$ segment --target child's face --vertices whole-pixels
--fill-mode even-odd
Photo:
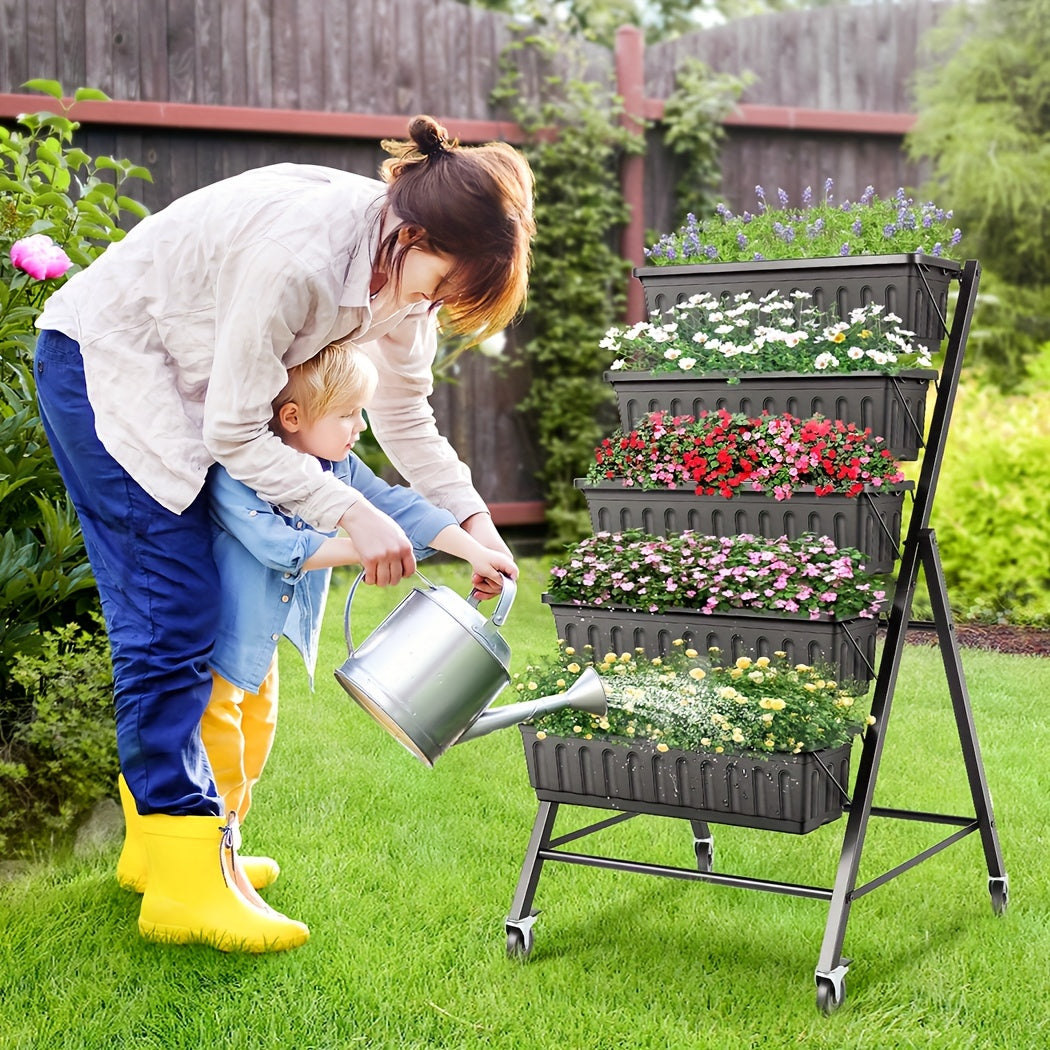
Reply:
[[[367,428],[363,415],[364,405],[337,404],[329,408],[324,414],[309,422],[300,422],[297,431],[285,435],[286,443],[306,454],[336,462],[346,458],[360,436]]]

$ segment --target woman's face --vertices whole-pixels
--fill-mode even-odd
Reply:
[[[431,249],[425,249],[413,245],[404,249],[404,258],[397,290],[397,299],[402,306],[424,301],[433,302],[437,297],[438,289],[453,268],[454,262],[451,257]]]

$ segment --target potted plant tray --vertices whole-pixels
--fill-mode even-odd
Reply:
[[[897,460],[917,460],[923,441],[927,393],[930,382],[938,377],[933,369],[907,369],[896,375],[857,373],[845,375],[787,373],[725,374],[695,375],[677,372],[606,371],[605,378],[613,387],[617,397],[621,428],[628,432],[648,413],[664,410],[676,415],[697,415],[722,409],[756,418],[765,412],[775,415],[787,413],[803,419],[818,415],[855,424],[882,438]]]
[[[534,727],[522,724],[521,730],[530,782],[540,800],[804,834],[840,817],[849,780],[851,744],[814,752],[759,754],[702,753],[671,749],[662,751],[651,741],[581,739],[538,734]]]
[[[837,546],[858,549],[864,556],[864,571],[875,574],[892,572],[897,558],[905,493],[914,486],[910,481],[878,487],[868,486],[856,498],[837,493],[817,497],[812,486],[799,486],[788,499],[778,501],[766,493],[740,489],[730,498],[696,493],[690,489],[624,487],[620,478],[597,484],[581,478],[574,482],[586,498],[592,526],[596,532],[618,532],[639,528],[652,535],[662,536],[689,530],[720,537],[749,534],[773,539],[785,534],[792,540],[807,532],[831,537]]]
[[[706,291],[716,295],[748,291],[759,297],[775,290],[788,294],[796,290],[812,293],[814,306],[845,316],[851,309],[872,303],[880,304],[903,319],[903,327],[915,333],[917,338],[935,350],[945,335],[949,284],[961,273],[961,265],[956,261],[924,254],[899,254],[797,259],[735,263],[708,263],[639,267],[633,271],[643,286],[648,313],[661,313],[695,294]]]
[[[546,593],[541,600],[551,608],[559,639],[580,651],[589,644],[595,653],[643,651],[651,657],[667,655],[675,639],[681,639],[702,653],[717,647],[725,659],[733,660],[742,656],[770,656],[781,650],[792,662],[830,665],[840,682],[854,682],[860,690],[874,677],[878,622],[874,617],[802,619],[780,614],[762,614],[741,609],[731,613],[703,613],[694,609],[669,609],[654,613],[609,606],[580,605],[555,601]]]

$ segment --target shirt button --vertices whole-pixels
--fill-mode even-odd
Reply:
[[[271,635],[271,639],[275,641],[279,641],[279,634],[275,633]]]
[[[283,574],[283,578],[286,579],[290,579],[292,575],[290,572],[287,572]]]
[[[249,516],[257,516],[257,511],[253,509],[249,511]]]
[[[280,598],[283,603],[287,603],[290,599],[288,595],[284,595]]]
[[[303,523],[301,522],[297,522],[296,524],[296,528],[301,530],[303,527]]]

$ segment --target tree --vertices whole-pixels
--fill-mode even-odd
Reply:
[[[992,2],[958,4],[926,38],[931,60],[916,81],[918,122],[905,144],[912,157],[931,159],[938,198],[951,204],[969,250],[990,273],[985,287],[996,294],[982,297],[973,339],[980,359],[994,368],[996,380],[1005,385],[1017,382],[1034,350],[1050,338],[1050,243],[1044,235],[1050,221],[1050,23],[1046,17],[1045,0],[996,0]]]

